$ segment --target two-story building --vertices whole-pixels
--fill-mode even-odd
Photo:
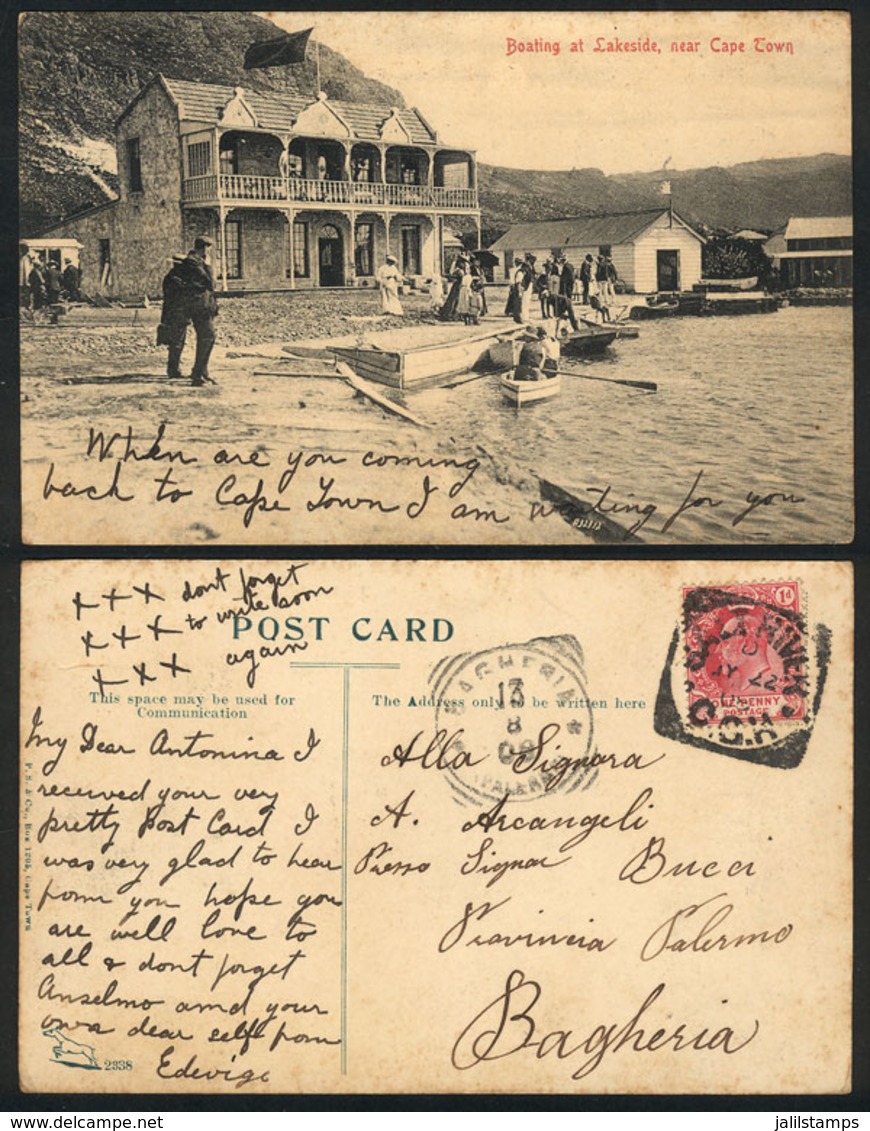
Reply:
[[[851,216],[833,217],[791,217],[783,235],[772,237],[765,246],[766,253],[772,257],[775,266],[779,268],[784,286],[792,287],[851,287],[853,282],[853,228]]]
[[[134,98],[115,123],[120,198],[61,222],[44,233],[78,239],[82,246],[83,288],[111,295],[158,294],[169,256],[187,251],[196,235],[208,235],[215,244],[214,268],[219,287],[225,290],[266,290],[371,285],[386,253],[394,254],[404,275],[426,277],[440,270],[445,217],[469,217],[480,231],[475,154],[472,150],[445,145],[417,110],[303,97],[155,77]]]

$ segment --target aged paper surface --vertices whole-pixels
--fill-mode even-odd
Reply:
[[[295,561],[26,563],[23,571],[20,1078],[25,1090],[52,1092],[550,1092],[831,1093],[850,1089],[852,576],[848,564],[799,562],[565,563]]]
[[[23,539],[33,544],[577,544],[846,543],[853,532],[851,305],[830,305],[831,293],[851,288],[850,27],[847,12],[309,13],[274,15],[284,31],[314,27],[306,73],[288,110],[262,94],[276,69],[243,71],[241,39],[212,60],[178,56],[180,36],[165,20],[218,20],[216,13],[35,13],[22,23],[22,144],[34,163],[21,198],[49,194],[25,238],[68,238],[81,244],[83,290],[109,306],[73,307],[58,323],[25,323],[22,332]],[[520,329],[505,312],[515,253],[544,257],[562,250],[578,271],[586,253],[611,252],[620,274],[612,310],[623,334],[601,349],[564,358],[558,396],[517,410],[508,402],[490,349],[457,361],[457,349]],[[156,345],[162,277],[200,234],[212,239],[217,289],[253,293],[220,300],[209,385],[168,378],[165,347]],[[32,44],[74,41],[87,44],[122,27],[136,64],[126,102],[90,58],[69,100],[33,86]],[[758,269],[745,268],[747,290],[707,300],[692,290],[703,272],[700,245],[742,233],[743,246],[763,243],[773,260],[775,295],[764,295]],[[445,297],[429,294],[436,276],[450,291],[462,245],[495,249],[486,312],[478,326],[437,320]],[[401,95],[420,116],[388,106],[358,119],[331,50]],[[70,184],[59,150],[89,186],[116,184],[121,200],[70,220],[57,200]],[[401,261],[403,315],[383,313],[375,283],[388,250]],[[711,317],[668,317],[668,302],[647,305],[647,295],[677,291]],[[603,316],[579,299],[583,335]],[[536,326],[545,313],[536,296],[522,319]],[[54,105],[83,109],[74,122],[56,120]],[[183,373],[191,373],[194,330],[189,326]],[[314,76],[313,42],[324,45]],[[333,355],[327,344],[366,354]]]

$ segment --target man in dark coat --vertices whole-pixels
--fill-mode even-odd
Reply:
[[[27,278],[31,304],[31,309],[35,311],[44,308],[46,297],[45,279],[39,259],[34,258],[31,262],[31,266]]]
[[[582,301],[584,305],[588,305],[589,301],[590,283],[591,283],[593,267],[593,259],[591,254],[587,254],[580,268],[580,279],[582,286]]]
[[[80,284],[81,276],[80,269],[72,263],[71,259],[66,259],[62,279],[63,287],[69,301],[77,303],[80,299]]]
[[[199,237],[195,240],[193,249],[179,266],[178,271],[184,288],[186,319],[192,321],[196,337],[196,352],[191,378],[193,386],[200,386],[212,381],[208,373],[208,363],[216,337],[214,325],[217,308],[213,275],[208,260],[212,243],[206,237]]]
[[[560,269],[559,277],[558,309],[557,314],[561,317],[567,317],[573,330],[578,331],[579,327],[573,306],[573,295],[575,283],[575,272],[573,266],[567,259],[565,255],[561,255],[558,261]]]
[[[55,305],[60,303],[62,286],[62,277],[60,269],[53,263],[49,263],[44,272],[46,299],[48,305]]]
[[[185,343],[188,321],[185,281],[180,272],[180,268],[184,261],[184,257],[174,256],[172,266],[163,279],[163,303],[160,326],[158,328],[158,344],[165,344],[168,348],[167,377],[177,379],[183,376],[180,368],[181,358]]]

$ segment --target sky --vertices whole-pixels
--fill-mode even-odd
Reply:
[[[484,12],[332,12],[261,13],[289,32],[314,25],[314,38],[340,52],[365,73],[401,90],[408,105],[416,106],[448,143],[476,149],[479,160],[491,164],[540,169],[600,168],[606,173],[696,168],[769,158],[851,152],[849,16],[836,12]],[[615,44],[657,45],[659,50],[607,51]],[[673,51],[672,43],[687,45],[687,50]]]

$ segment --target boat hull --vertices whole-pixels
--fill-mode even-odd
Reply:
[[[560,392],[561,378],[557,373],[555,376],[535,381],[518,381],[514,379],[512,372],[501,376],[500,381],[501,390],[507,401],[517,407],[521,407],[553,398]]]
[[[566,335],[559,338],[560,350],[563,355],[573,357],[583,357],[602,353],[606,349],[615,341],[618,335],[618,327],[609,328],[584,321],[579,330],[570,332]]]
[[[435,385],[458,374],[481,368],[500,368],[497,346],[505,342],[505,332],[491,332],[407,348],[381,349],[373,346],[351,347],[331,347],[331,351],[361,376],[369,380],[396,388],[405,389]]]
[[[632,307],[629,313],[629,318],[634,321],[641,320],[647,320],[674,316],[678,313],[679,305],[678,301],[671,303],[661,303],[653,305],[637,306]]]

